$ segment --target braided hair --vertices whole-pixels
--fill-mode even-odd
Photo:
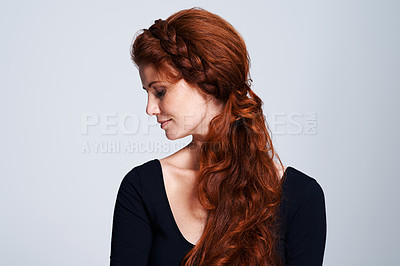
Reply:
[[[249,75],[250,60],[244,40],[232,25],[218,15],[197,7],[176,12],[165,20],[159,19],[148,29],[144,29],[135,39],[132,45],[131,56],[137,66],[151,65],[161,74],[173,82],[183,79],[190,84],[195,84],[204,93],[212,96],[224,103],[224,111],[210,121],[208,132],[200,150],[200,166],[196,184],[199,201],[208,210],[208,214],[203,234],[199,241],[183,260],[182,265],[282,265],[282,259],[278,250],[280,231],[279,207],[282,191],[281,186],[283,181],[274,162],[275,157],[282,163],[273,147],[268,126],[262,110],[262,101],[252,90]]]

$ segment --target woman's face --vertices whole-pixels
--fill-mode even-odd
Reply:
[[[179,139],[191,135],[198,140],[202,140],[208,131],[208,126],[211,119],[222,111],[223,104],[217,101],[211,97],[207,97],[200,93],[194,86],[190,85],[183,79],[174,84],[170,83],[165,79],[150,65],[139,67],[139,72],[143,87],[147,92],[147,102],[146,113],[149,115],[155,115],[160,124],[161,128],[165,130],[167,138],[171,140]]]

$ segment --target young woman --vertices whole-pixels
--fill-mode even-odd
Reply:
[[[192,141],[184,148],[165,158],[152,160],[135,167],[123,178],[118,193],[114,210],[110,262],[113,266],[138,265],[322,265],[326,238],[326,220],[324,192],[315,179],[292,167],[284,167],[273,147],[262,107],[262,100],[253,92],[249,83],[249,58],[245,44],[239,33],[224,19],[201,8],[192,8],[175,13],[165,20],[159,19],[150,27],[137,36],[132,46],[132,59],[138,67],[143,87],[147,94],[147,114],[156,116],[168,139],[173,140],[192,135]]]

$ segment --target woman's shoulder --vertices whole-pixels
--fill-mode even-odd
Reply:
[[[287,263],[291,265],[322,265],[322,259],[325,245],[327,228],[325,198],[322,188],[315,178],[293,167],[288,166],[283,184],[283,194],[281,207],[282,223],[281,227],[282,233],[282,238],[287,259]]]
[[[139,174],[145,174],[149,172],[153,172],[159,170],[157,166],[159,165],[159,159],[157,159],[156,158],[144,162],[133,167],[131,171],[135,172],[135,171]]]
[[[126,173],[122,181],[122,185],[128,183],[132,185],[139,186],[140,184],[140,186],[144,183],[151,182],[151,181],[147,179],[153,179],[157,177],[160,173],[161,169],[159,165],[159,160],[157,159],[152,159],[134,166]]]
[[[287,166],[285,172],[284,179],[285,177],[284,182],[288,183],[293,186],[293,185],[297,187],[306,185],[307,184],[311,182],[316,182],[316,179],[311,176],[303,171],[298,169],[293,166]]]
[[[324,200],[324,192],[321,186],[315,178],[292,166],[288,166],[286,169],[282,185],[283,193],[284,197],[293,201],[298,202],[305,200]]]

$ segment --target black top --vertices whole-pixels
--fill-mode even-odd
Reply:
[[[120,185],[115,204],[112,229],[110,266],[143,266],[148,265],[165,266],[178,266],[193,245],[184,238],[175,221],[168,200],[164,185],[161,165],[158,159],[154,159],[134,168],[126,174]],[[326,238],[326,218],[324,192],[315,179],[290,166],[285,171],[286,176],[283,181],[283,191],[280,209],[282,220],[281,231],[282,235],[279,250],[285,259],[286,265],[322,265]]]

